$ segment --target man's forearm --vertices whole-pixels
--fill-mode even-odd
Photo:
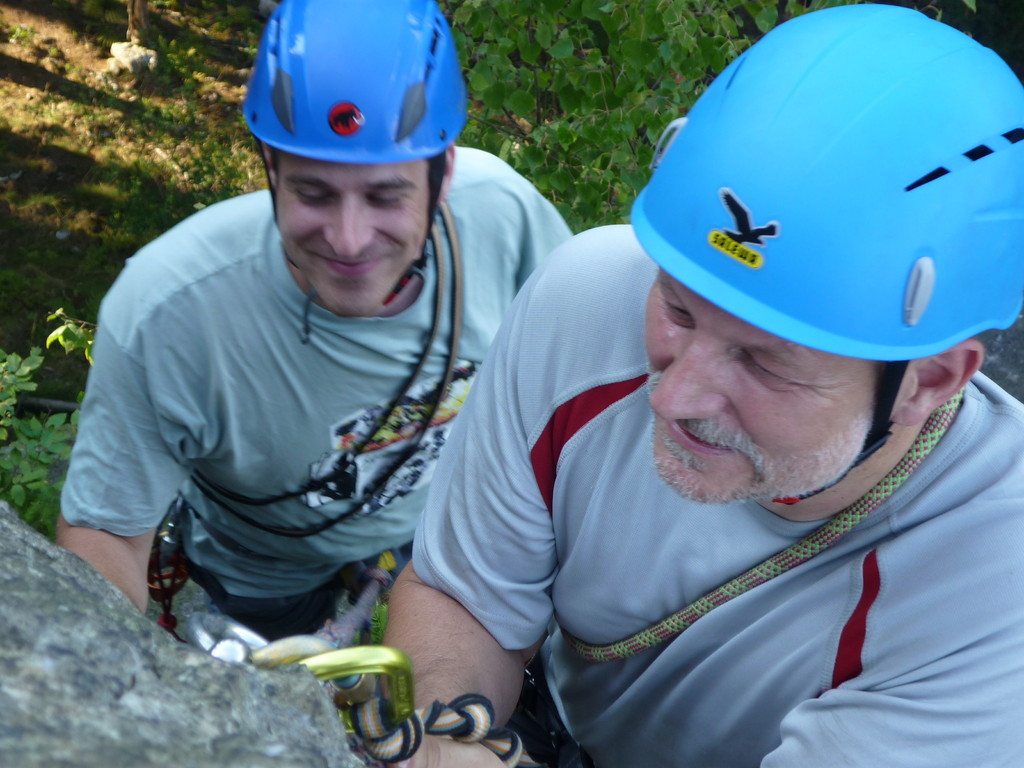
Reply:
[[[437,699],[445,703],[462,694],[477,693],[488,697],[495,706],[497,724],[504,724],[512,714],[520,693],[524,668],[536,648],[509,651],[502,648],[490,633],[457,601],[423,583],[410,563],[398,578],[389,598],[389,620],[384,642],[409,654],[413,661],[417,706],[424,706]]]
[[[70,525],[61,514],[58,520],[56,539],[57,544],[79,555],[122,591],[140,611],[145,611],[148,602],[147,569],[154,531],[132,537],[123,537],[105,531]]]

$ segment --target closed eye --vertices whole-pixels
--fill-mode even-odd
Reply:
[[[328,186],[324,184],[308,181],[304,179],[286,179],[286,184],[300,201],[308,205],[322,205],[331,201],[335,197],[333,190]]]
[[[753,374],[767,386],[775,389],[797,387],[799,382],[785,375],[767,367],[756,359],[751,353],[745,350],[740,350],[739,355],[743,362]]]
[[[687,309],[670,303],[665,300],[664,304],[668,318],[673,323],[678,326],[685,328],[695,328],[695,321],[692,315]]]
[[[373,193],[367,196],[367,200],[369,204],[375,207],[384,208],[396,207],[400,205],[404,202],[406,195],[398,193]]]
[[[332,195],[317,191],[309,191],[297,190],[295,194],[303,204],[314,206],[320,206],[328,203],[332,200]]]

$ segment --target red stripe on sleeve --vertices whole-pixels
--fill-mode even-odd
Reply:
[[[611,405],[631,394],[644,384],[647,378],[646,374],[632,379],[608,384],[586,391],[564,403],[556,409],[536,443],[531,450],[531,461],[538,486],[548,510],[552,511],[557,462],[566,443],[583,427]]]
[[[865,557],[862,567],[862,593],[856,606],[843,629],[840,637],[832,679],[833,688],[860,675],[863,669],[862,654],[866,638],[868,614],[880,591],[880,573],[877,560],[877,551],[873,550]]]

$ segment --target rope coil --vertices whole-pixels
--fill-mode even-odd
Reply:
[[[353,727],[367,751],[376,759],[385,762],[396,762],[408,759],[416,753],[427,734],[447,737],[457,741],[479,743],[492,751],[510,768],[542,768],[542,764],[533,761],[525,751],[520,737],[510,729],[492,727],[495,716],[493,705],[487,698],[478,694],[464,694],[446,704],[436,700],[430,706],[419,709],[405,721],[397,726],[388,721],[386,700],[378,697],[356,706],[353,719]]]

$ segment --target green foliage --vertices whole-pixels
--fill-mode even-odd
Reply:
[[[4,353],[4,361],[0,373],[0,440],[7,440],[10,434],[9,427],[13,422],[18,393],[35,390],[38,386],[31,380],[34,372],[42,363],[42,357],[38,348],[34,348],[27,359],[15,354]]]
[[[28,42],[33,40],[37,37],[37,33],[33,26],[29,25],[28,26],[16,25],[9,33],[9,37],[12,42]]]
[[[69,317],[62,307],[47,316],[47,321],[62,320],[62,324],[50,333],[46,341],[47,349],[54,343],[59,343],[66,353],[81,351],[88,362],[92,364],[92,357],[91,353],[95,332],[95,324]]]
[[[27,358],[0,350],[0,497],[8,501],[16,508],[23,519],[42,533],[52,537],[59,506],[59,496],[62,483],[60,468],[70,455],[71,446],[77,423],[77,413],[68,418],[67,414],[61,413],[44,416],[20,416],[17,407],[18,394],[36,390],[36,383],[32,380],[43,361],[39,348],[33,348]]]
[[[777,24],[809,10],[858,2],[854,0],[752,0],[744,2],[710,2],[706,0],[663,0],[643,3],[620,0],[524,0],[496,3],[483,0],[450,0],[441,4],[452,23],[462,55],[472,101],[471,120],[461,141],[496,153],[536,184],[542,193],[554,201],[574,230],[627,220],[629,206],[647,180],[652,151],[663,128],[690,107],[712,78],[753,41]]]
[[[44,534],[53,537],[58,514],[64,467],[69,458],[78,422],[78,411],[71,414],[23,415],[19,412],[19,394],[37,391],[35,378],[44,361],[41,350],[35,347],[26,358],[0,350],[0,497],[10,502],[24,520]],[[93,324],[69,317],[62,308],[50,314],[47,321],[63,321],[47,338],[47,347],[55,343],[62,345],[66,353],[81,352],[90,363],[95,328]]]
[[[0,40],[11,38],[11,78],[0,77],[0,210],[0,348],[26,354],[31,347],[43,347],[51,327],[42,321],[53,307],[62,306],[73,316],[95,320],[99,304],[129,255],[204,205],[265,186],[265,176],[239,109],[262,21],[250,6],[229,7],[211,0],[150,0],[150,33],[146,44],[160,55],[156,71],[109,73],[97,67],[94,58],[125,37],[127,15],[124,0],[27,0],[17,17],[18,26],[0,2]],[[39,396],[71,401],[82,388],[88,368],[81,354],[47,360],[47,375],[38,377]],[[47,53],[67,66],[59,75],[49,72],[39,62]],[[70,30],[87,45],[75,45],[65,33]]]
[[[388,604],[382,600],[378,599],[374,606],[371,616],[371,620],[370,643],[378,645],[382,643],[388,620]]]

